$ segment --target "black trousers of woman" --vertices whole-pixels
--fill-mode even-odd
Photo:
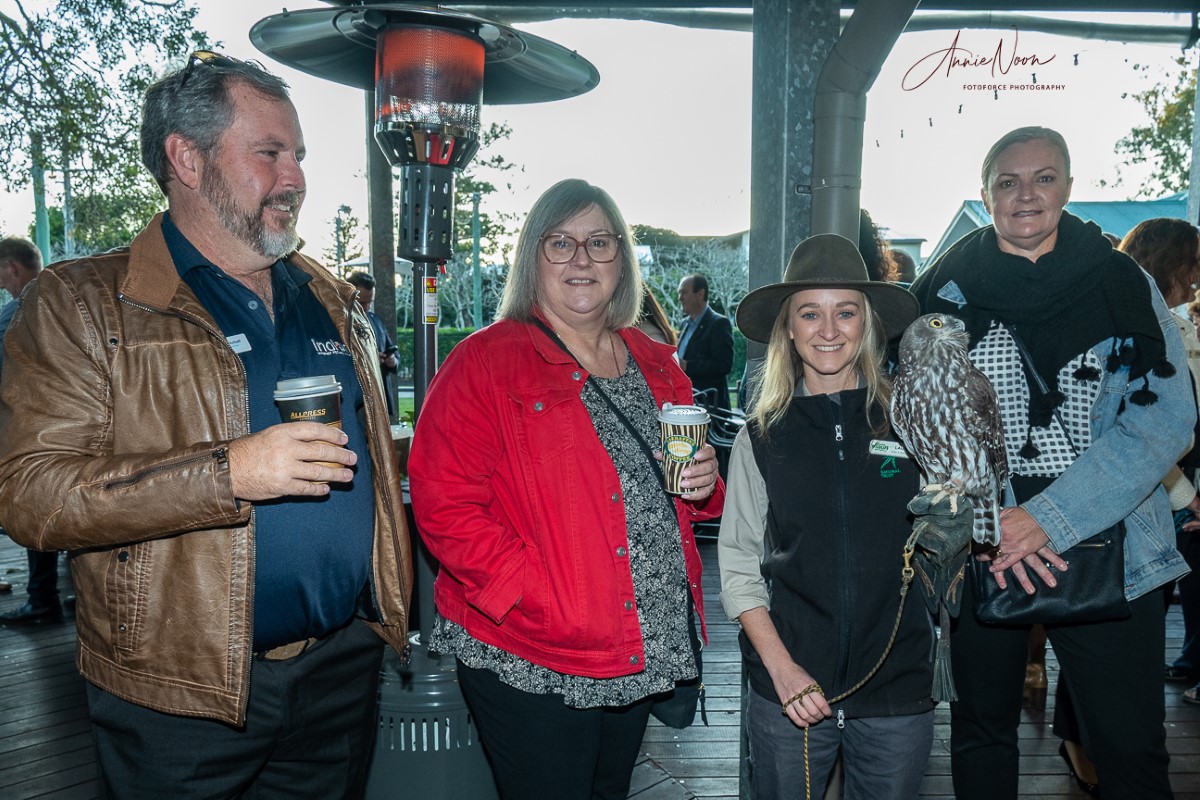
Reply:
[[[1132,602],[1132,616],[1127,620],[1070,625],[1046,625],[1047,633],[1061,667],[1060,680],[1066,681],[1075,703],[1083,745],[1095,763],[1105,798],[1147,800],[1171,798],[1164,724],[1165,715],[1162,682],[1165,631],[1161,595],[1154,591]],[[1019,769],[1018,729],[1030,626],[996,626],[979,624],[973,613],[973,593],[970,580],[966,582],[961,613],[952,630],[952,668],[959,701],[951,703],[951,765],[955,795],[966,800],[1011,800],[1017,797]]]
[[[652,704],[650,699],[619,708],[576,709],[564,705],[561,695],[529,693],[506,685],[493,671],[469,668],[459,660],[457,667],[459,682],[478,731],[503,800],[625,800]]]

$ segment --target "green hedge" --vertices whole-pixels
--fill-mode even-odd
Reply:
[[[395,340],[397,344],[399,361],[398,378],[402,380],[411,380],[413,376],[414,352],[414,334],[412,328],[399,328]],[[438,357],[437,362],[439,367],[454,346],[469,335],[474,332],[474,328],[439,328],[437,337],[438,349]]]
[[[411,380],[414,360],[413,353],[413,330],[409,328],[398,328],[396,340],[399,351],[399,371],[398,375],[401,380]],[[473,332],[472,328],[439,328],[438,333],[438,364],[440,365],[454,346]],[[743,373],[745,363],[746,343],[740,331],[734,329],[734,360],[730,380],[731,387],[736,385]]]

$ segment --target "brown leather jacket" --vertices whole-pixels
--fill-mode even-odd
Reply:
[[[240,360],[188,286],[179,279],[162,235],[160,214],[125,249],[53,266],[29,286],[5,339],[6,354],[0,391],[0,520],[15,541],[33,549],[68,550],[77,597],[78,669],[88,681],[126,700],[167,713],[211,718],[243,725],[251,666],[254,569],[254,517],[251,504],[234,500],[226,452],[228,442],[249,433],[246,382]],[[334,279],[325,269],[297,252],[288,260],[314,278],[309,285],[350,348],[366,402],[366,420],[375,481],[375,532],[372,593],[381,624],[372,626],[396,649],[405,645],[412,559],[371,324],[355,305],[353,288]]]

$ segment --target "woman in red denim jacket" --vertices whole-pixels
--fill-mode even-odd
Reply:
[[[630,231],[608,193],[581,180],[565,180],[537,200],[522,231],[496,322],[455,347],[430,386],[408,464],[418,530],[441,566],[434,590],[438,614],[430,641],[433,649],[457,656],[459,680],[504,798],[624,799],[653,699],[698,673],[690,644],[690,606],[701,616],[700,565],[690,523],[720,515],[724,494],[712,448],[705,445],[684,473],[683,496],[667,495],[655,457],[659,439],[656,413],[663,403],[691,404],[691,387],[669,347],[653,342],[635,327],[643,290]]]

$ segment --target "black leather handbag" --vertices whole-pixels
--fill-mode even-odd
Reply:
[[[1068,570],[1060,572],[1048,562],[1043,562],[1055,579],[1056,587],[1046,586],[1032,569],[1025,570],[1036,590],[1031,596],[1013,576],[1006,576],[1006,589],[1001,589],[989,569],[991,563],[970,558],[976,615],[980,622],[1002,624],[1073,623],[1126,619],[1132,614],[1124,594],[1124,544],[1126,529],[1123,521],[1079,543],[1059,555],[1068,563]],[[1043,395],[1048,394],[1045,383],[1034,367],[1023,341],[1010,329],[1012,338]],[[1078,457],[1079,453],[1059,412],[1055,407],[1054,415],[1068,444]]]
[[[1088,622],[1129,618],[1131,612],[1124,595],[1124,522],[1076,544],[1060,555],[1070,568],[1061,572],[1045,562],[1058,585],[1046,587],[1032,570],[1026,570],[1037,591],[1029,595],[1012,575],[1007,576],[1007,587],[1002,590],[989,570],[990,563],[970,558],[977,619],[984,623],[1015,624]]]

